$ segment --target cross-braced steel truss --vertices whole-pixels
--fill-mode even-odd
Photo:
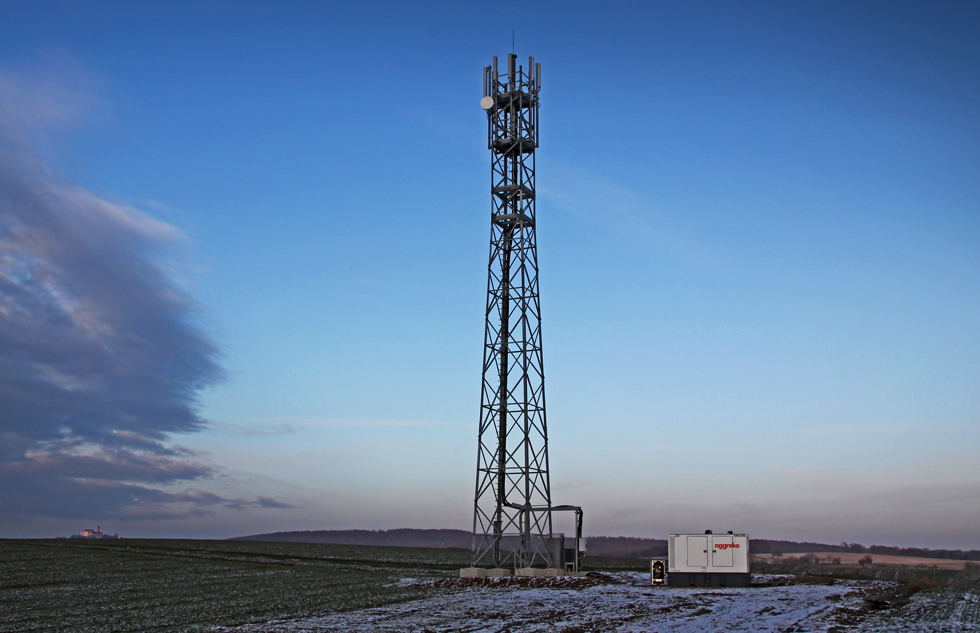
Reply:
[[[538,96],[540,88],[540,66],[530,58],[527,71],[517,64],[516,56],[509,54],[506,74],[497,73],[497,57],[484,71],[484,105],[488,115],[488,146],[492,153],[492,195],[491,236],[474,521],[473,564],[513,567],[553,566],[551,503],[535,225],[535,150],[538,145]]]

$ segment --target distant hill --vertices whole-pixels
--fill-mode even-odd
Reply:
[[[411,547],[448,548],[470,549],[472,545],[472,532],[450,529],[393,529],[389,530],[331,530],[279,532],[236,537],[228,540],[314,543]],[[663,539],[651,539],[620,537],[600,537],[587,538],[588,555],[595,556],[638,557],[666,556],[668,542]]]
[[[412,529],[405,528],[388,530],[330,530],[281,532],[235,537],[230,540],[314,543],[411,547],[442,548],[455,548],[470,549],[472,545],[472,532],[452,529]]]
[[[666,539],[658,539],[623,537],[588,536],[586,544],[588,556],[600,556],[634,558],[646,558],[667,556],[667,549],[668,543]]]
[[[472,542],[472,532],[452,529],[414,529],[404,528],[388,530],[330,530],[281,532],[235,537],[230,540],[341,544],[409,547],[470,549]],[[821,552],[852,552],[975,561],[980,561],[980,551],[942,550],[880,546],[865,547],[857,543],[833,545],[809,542],[797,542],[781,540],[751,539],[750,552],[762,554],[774,553],[787,554]],[[601,556],[635,558],[663,557],[667,555],[667,539],[621,537],[589,536],[587,540],[587,553],[591,556]]]
[[[237,537],[228,540],[316,543],[410,547],[447,548],[471,549],[472,544],[472,533],[468,531],[449,529],[393,529],[389,530],[329,530],[280,532]],[[638,557],[666,556],[667,551],[667,541],[662,539],[651,539],[620,537],[588,537],[587,542],[588,555],[595,556]]]

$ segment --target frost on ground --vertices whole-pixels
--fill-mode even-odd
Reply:
[[[608,575],[605,582],[580,583],[573,588],[562,587],[554,578],[550,584],[501,582],[460,583],[454,588],[450,581],[436,581],[444,589],[432,597],[388,606],[291,621],[276,621],[220,630],[235,633],[375,632],[407,631],[432,633],[453,631],[499,633],[528,633],[548,631],[575,633],[590,631],[653,632],[751,631],[756,632],[837,632],[878,627],[882,630],[895,630],[897,612],[872,612],[863,600],[866,595],[894,590],[898,583],[879,581],[838,581],[832,584],[782,584],[785,578],[756,575],[754,581],[770,585],[736,589],[691,589],[650,587],[648,574],[626,572]]]

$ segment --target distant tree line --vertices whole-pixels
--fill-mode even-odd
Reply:
[[[820,544],[820,543],[773,540],[751,539],[750,544],[750,550],[754,553],[781,553],[786,554],[812,552],[834,552],[857,553],[932,558],[953,560],[980,561],[980,550],[959,550],[916,548],[907,548],[878,545],[865,546],[861,544],[843,542],[838,545]]]
[[[976,561],[980,561],[980,550],[958,550],[914,548],[906,548],[872,545],[867,548],[866,551],[873,554],[892,555],[922,557],[956,560]]]
[[[468,531],[447,529],[394,529],[390,530],[334,530],[281,532],[240,537],[231,540],[275,541],[364,545],[470,549],[472,542],[472,533]],[[755,553],[792,554],[814,552],[842,552],[920,557],[972,561],[980,561],[980,550],[957,550],[893,547],[877,545],[866,547],[860,544],[843,542],[838,545],[778,540],[750,539],[750,552]],[[645,558],[667,556],[667,539],[623,537],[589,536],[587,540],[587,554],[593,556]]]

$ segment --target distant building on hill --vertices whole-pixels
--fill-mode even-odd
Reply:
[[[79,534],[70,536],[70,538],[79,538],[102,539],[116,539],[120,538],[118,533],[113,534],[111,535],[103,533],[99,524],[96,529],[87,528],[82,530]]]

